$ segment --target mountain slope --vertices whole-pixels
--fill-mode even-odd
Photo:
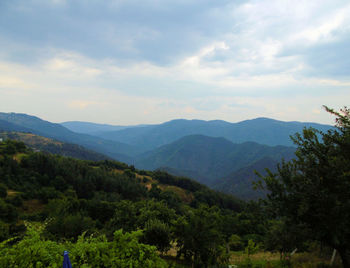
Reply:
[[[255,172],[256,171],[262,175],[266,175],[266,168],[273,172],[276,171],[279,161],[270,157],[265,157],[247,166],[233,172],[224,178],[219,182],[212,187],[221,192],[234,195],[240,198],[245,200],[256,199],[265,197],[266,192],[260,190],[258,191],[253,189],[253,183],[259,180],[258,174],[257,176]],[[286,161],[291,160],[291,157],[285,159]]]
[[[272,146],[280,145],[289,146],[293,145],[289,136],[299,132],[305,127],[312,127],[324,131],[326,131],[332,127],[328,125],[324,125],[313,123],[291,122],[286,122],[265,118],[258,118],[256,119],[243,121],[238,123],[233,123],[217,120],[212,121],[194,120],[188,120],[180,119],[171,121],[158,125],[154,125],[135,128],[127,128],[123,130],[99,133],[98,135],[103,138],[121,142],[136,146],[145,151],[150,150],[175,141],[185,136],[192,135],[204,135],[212,137],[223,137],[234,143],[241,143],[251,141]]]
[[[88,122],[74,121],[67,121],[69,122],[64,122],[59,124],[70,130],[77,133],[92,134],[100,132],[117,131],[127,128],[126,126],[117,126],[105,124],[100,124]]]
[[[118,142],[106,140],[85,134],[79,134],[71,131],[60,125],[43,120],[37,117],[24,114],[12,113],[0,113],[0,129],[7,131],[15,131],[30,132],[38,135],[47,137],[70,143],[74,143],[121,161],[130,162],[132,156],[140,152],[135,147]]]
[[[135,163],[135,167],[146,169],[154,169],[161,168],[177,175],[187,175],[203,183],[210,185],[218,183],[218,179],[227,176],[231,173],[243,167],[248,166],[260,159],[267,157],[278,160],[282,158],[290,158],[294,153],[294,148],[290,147],[278,146],[273,147],[252,142],[248,142],[241,144],[235,144],[223,138],[216,138],[199,135],[191,135],[182,138],[170,144],[162,146],[154,150],[144,154],[138,158]]]
[[[37,135],[31,133],[15,132],[0,132],[0,137],[4,140],[8,139],[20,141],[24,142],[27,146],[31,148],[35,151],[39,151],[46,152],[54,154],[63,155],[61,156],[71,157],[83,160],[88,160],[97,161],[101,160],[112,159],[104,155],[88,150],[81,146],[74,144],[66,143],[55,140]]]

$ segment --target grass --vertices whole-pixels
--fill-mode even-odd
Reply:
[[[250,259],[253,261],[262,261],[260,260],[267,261],[278,261],[280,260],[280,256],[278,253],[266,252],[258,252],[258,253],[250,255]],[[237,252],[232,252],[232,254],[230,260],[233,264],[244,262],[247,258],[247,256],[244,252],[240,251],[235,251]]]
[[[285,267],[308,268],[331,267],[329,264],[330,262],[331,256],[320,254],[320,252],[311,252],[295,253],[290,260],[290,266],[281,264],[279,253],[263,252],[259,252],[250,256],[250,262],[247,261],[247,256],[244,252],[240,251],[241,252],[232,252],[230,260],[230,265],[236,265],[238,268],[243,267],[263,267],[270,268]],[[342,267],[340,259],[338,255],[332,267],[338,268]]]

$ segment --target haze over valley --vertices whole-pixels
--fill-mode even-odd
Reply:
[[[233,194],[238,197],[249,199],[263,196],[252,189],[252,181],[256,180],[255,171],[262,172],[268,167],[275,171],[277,163],[283,159],[287,161],[293,158],[295,149],[291,140],[290,136],[307,128],[312,127],[321,131],[326,132],[332,126],[313,123],[291,122],[286,122],[265,118],[260,118],[234,123],[219,120],[211,121],[178,119],[156,125],[118,126],[85,122],[66,122],[59,124],[52,123],[30,115],[11,113],[0,113],[0,130],[7,131],[26,132],[54,139],[61,142],[82,146],[97,153],[91,155],[84,153],[84,158],[79,158],[93,160],[110,158],[133,165],[137,168],[147,170],[163,170],[175,175],[188,177],[221,191]],[[34,148],[48,151],[46,147],[42,146]],[[23,141],[30,145],[29,140],[22,137]],[[60,153],[53,149],[50,153]],[[21,140],[19,135],[12,136]],[[98,153],[102,155],[97,157]]]

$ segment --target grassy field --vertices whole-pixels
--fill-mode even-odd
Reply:
[[[289,261],[280,261],[280,253],[263,252],[259,252],[250,256],[248,261],[247,255],[242,252],[232,252],[230,260],[230,265],[236,265],[237,268],[244,267],[262,267],[266,268],[273,267],[284,267],[307,268],[314,268],[329,267],[338,268],[342,267],[341,262],[339,255],[336,257],[335,261],[331,267],[330,264],[331,255],[329,254],[320,253],[318,250],[314,252],[309,252],[297,253],[290,258]]]
[[[330,266],[330,262],[331,256],[326,254],[321,254],[317,251],[318,252],[297,253],[291,257],[290,261],[281,261],[279,253],[266,252],[262,251],[255,254],[250,255],[249,260],[246,254],[242,251],[236,251],[231,253],[229,264],[221,266],[216,266],[219,268],[223,267],[240,268],[280,268],[284,267],[297,268],[324,268],[329,267],[336,268],[340,268],[342,267],[340,258],[337,256],[332,266]],[[173,267],[191,267],[190,265],[186,265],[182,260],[177,260],[175,257],[177,252],[172,248],[163,258]]]

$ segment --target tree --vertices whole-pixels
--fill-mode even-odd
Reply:
[[[312,129],[304,129],[302,134],[295,134],[292,138],[297,147],[295,159],[287,163],[283,161],[279,166],[276,174],[269,173],[263,179],[268,190],[267,199],[278,217],[286,217],[295,224],[304,224],[309,230],[311,237],[337,249],[342,259],[344,267],[350,267],[350,160],[350,109],[345,107],[338,112],[325,107],[328,112],[336,116],[336,127],[325,133]]]
[[[164,253],[170,249],[171,245],[170,246],[171,238],[171,232],[169,226],[163,222],[157,219],[152,219],[148,221],[147,221],[145,225],[145,229],[143,235],[143,239],[140,241],[146,244],[155,245],[160,252]]]
[[[219,230],[221,223],[221,215],[216,207],[209,207],[202,205],[197,209],[189,210],[185,217],[179,217],[175,223],[175,234],[178,250],[177,254],[179,258],[182,254],[186,261],[192,261],[193,267],[206,267],[227,261],[224,255],[226,251],[224,244],[224,239]]]

